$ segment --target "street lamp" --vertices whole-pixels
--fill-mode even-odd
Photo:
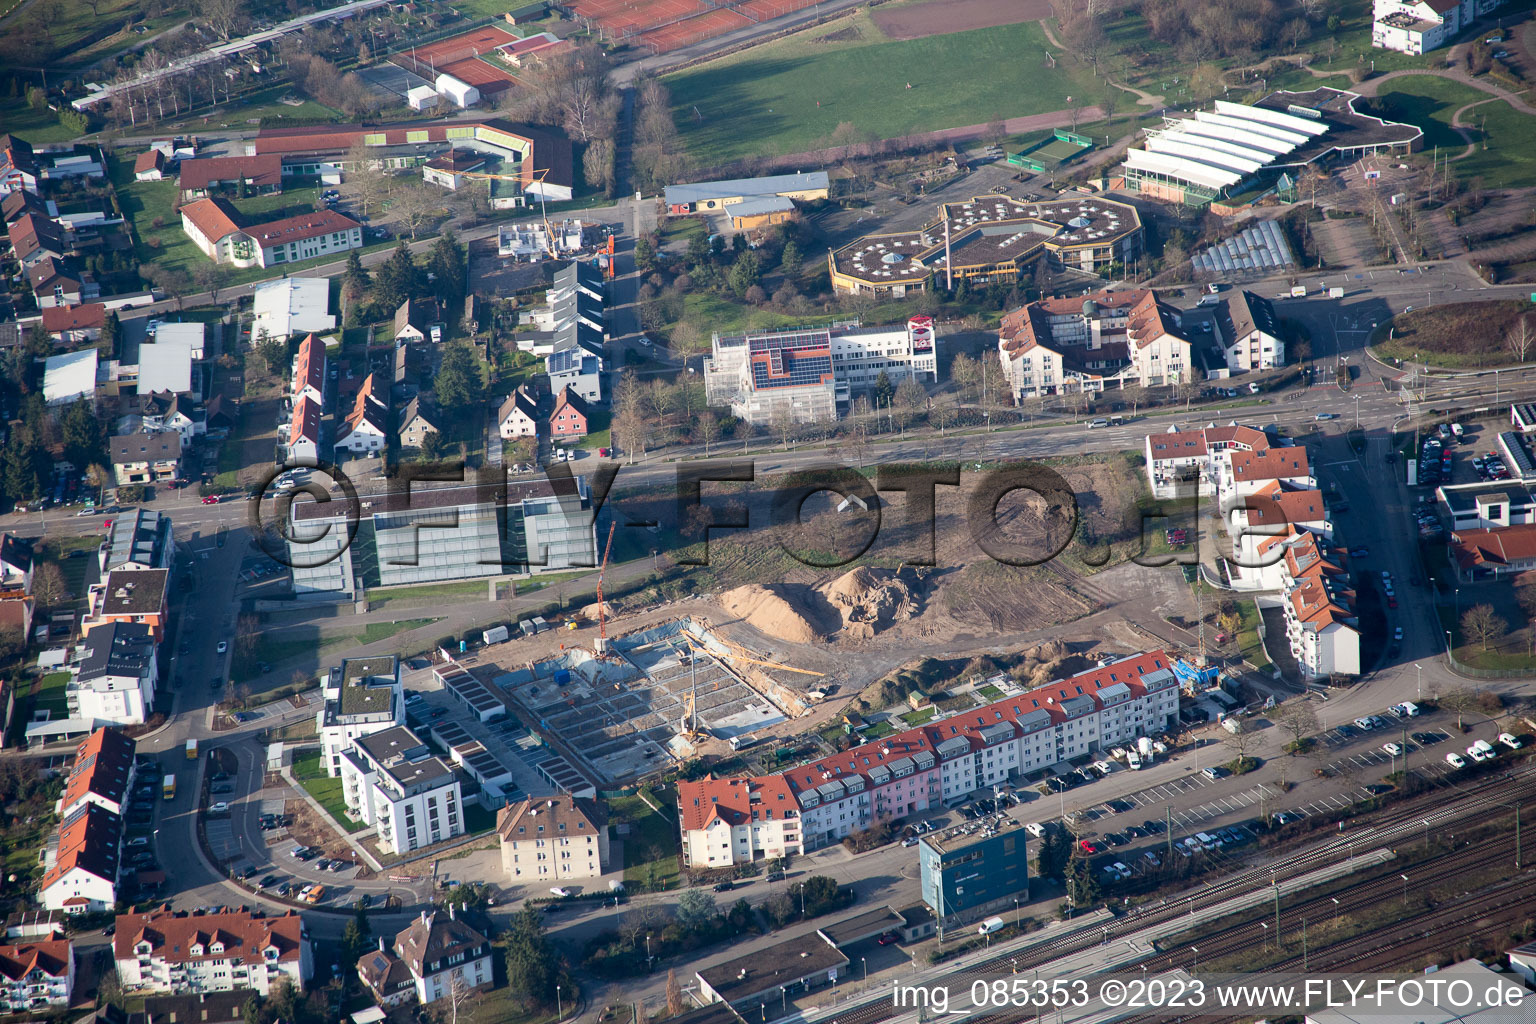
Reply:
[[[1198,948],[1191,946],[1191,950],[1194,955],[1192,962],[1191,973],[1193,973],[1197,970],[1198,964]]]
[[[1417,695],[1419,700],[1422,701],[1422,664],[1416,662],[1415,666],[1417,673]]]
[[[1016,928],[1021,927],[1021,919],[1019,905],[1019,900],[1015,897],[1013,901],[1015,903],[1016,915]]]
[[[1409,880],[1408,876],[1405,874],[1401,874],[1400,877],[1404,883],[1403,888],[1403,902],[1405,908],[1406,906],[1407,888]]]
[[[556,986],[557,996],[557,1021],[563,1018],[563,1001],[561,997],[561,986],[557,984]]]

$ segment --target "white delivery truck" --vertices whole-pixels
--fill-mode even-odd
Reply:
[[[1127,750],[1127,755],[1126,759],[1128,767],[1132,770],[1141,770],[1143,766],[1143,762],[1139,752],[1135,749]]]
[[[1345,293],[1343,287],[1332,287],[1328,289],[1328,297],[1332,299],[1342,299]]]
[[[978,935],[988,935],[1002,929],[1005,923],[1003,918],[995,916],[986,919],[978,926]]]

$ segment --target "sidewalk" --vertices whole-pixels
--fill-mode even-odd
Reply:
[[[352,833],[338,823],[330,814],[291,774],[291,765],[283,764],[279,770],[279,774],[289,785],[320,817],[323,821],[327,822],[346,843],[374,872],[382,872],[383,866],[357,838],[372,834],[372,829],[357,833]]]

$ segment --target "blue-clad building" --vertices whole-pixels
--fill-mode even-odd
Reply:
[[[1029,885],[1026,834],[1019,822],[1003,814],[961,824],[921,838],[918,848],[923,902],[934,912],[941,929],[979,916],[1027,900]]]

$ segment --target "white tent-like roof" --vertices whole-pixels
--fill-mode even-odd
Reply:
[[[1141,171],[1174,181],[1217,191],[1234,186],[1328,130],[1327,124],[1289,113],[1218,100],[1213,111],[1199,111],[1192,117],[1169,121],[1165,127],[1149,133],[1144,149],[1128,151],[1124,167],[1130,171]]]

